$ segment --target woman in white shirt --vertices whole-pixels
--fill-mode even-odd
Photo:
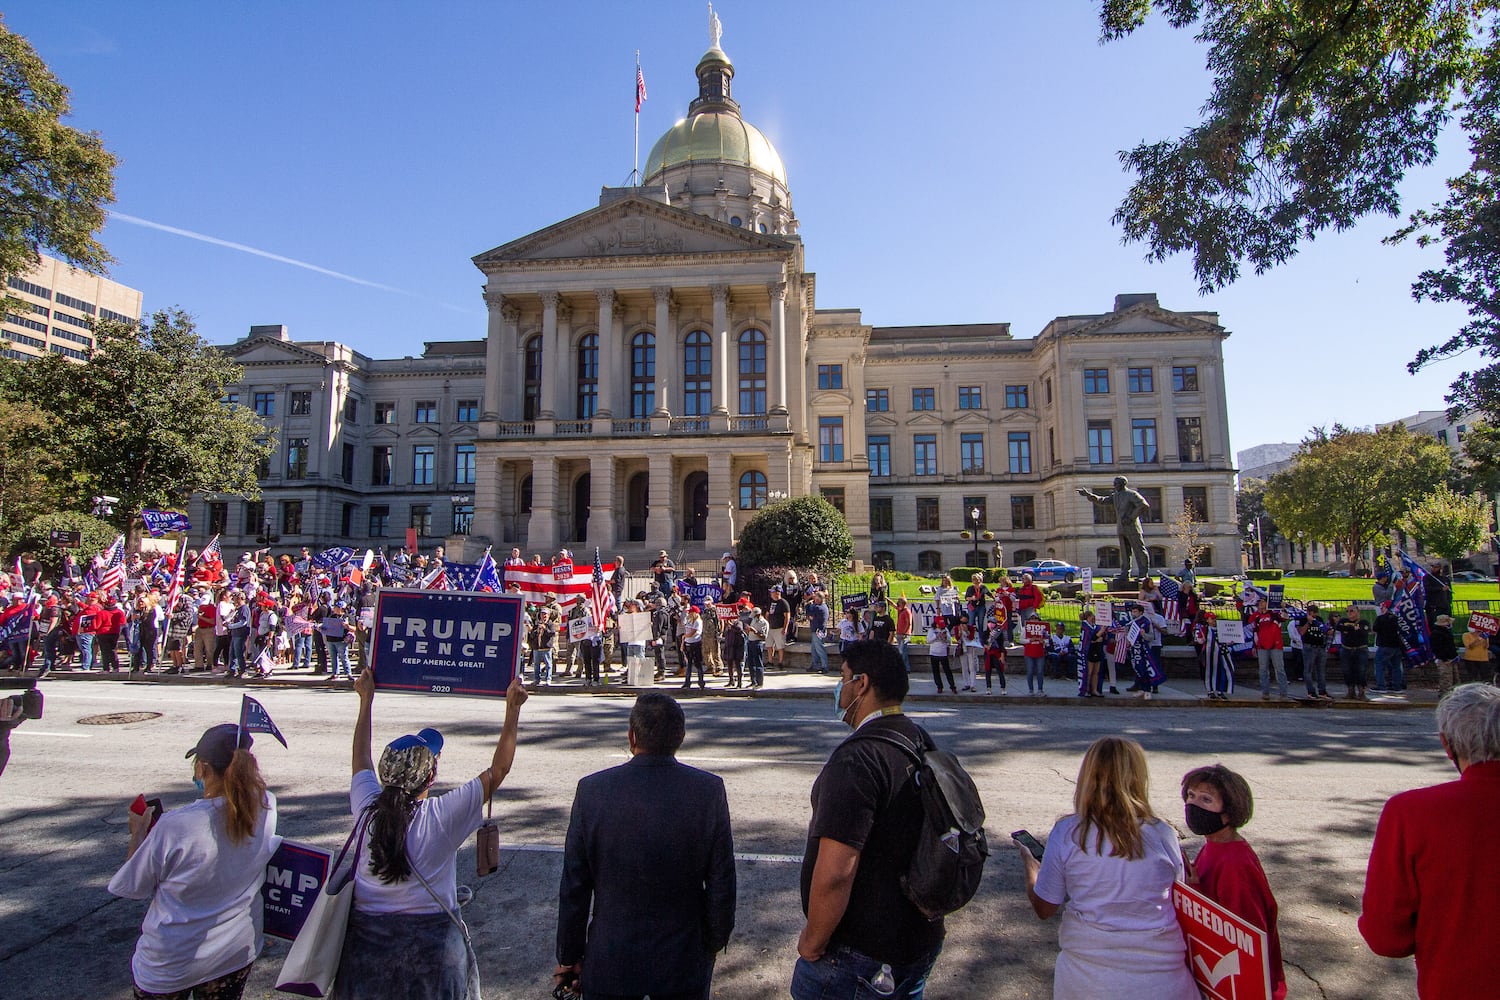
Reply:
[[[927,632],[926,638],[933,677],[938,693],[942,693],[944,674],[951,693],[957,693],[950,661],[950,633],[947,626],[948,620],[942,616],[936,616]]]
[[[457,909],[456,853],[481,823],[481,809],[506,777],[514,759],[520,709],[528,696],[518,675],[507,689],[505,720],[489,767],[471,780],[436,797],[429,797],[443,745],[442,735],[434,728],[400,737],[384,747],[377,776],[371,753],[371,720],[375,672],[367,668],[355,681],[360,703],[353,740],[352,814],[368,826],[355,867],[353,904],[333,996],[347,1000],[374,996],[418,1000],[460,1000],[478,988],[477,964]]]
[[[1199,993],[1187,963],[1186,945],[1173,909],[1172,886],[1185,872],[1175,830],[1154,815],[1149,804],[1147,763],[1143,748],[1133,740],[1105,736],[1091,744],[1082,762],[1074,796],[1075,813],[1061,819],[1052,829],[1040,863],[1022,846],[1028,896],[1038,917],[1044,921],[1063,909],[1054,979],[1054,1000],[1093,1000],[1102,996],[1118,1000],[1198,1000]]]
[[[151,900],[131,962],[136,997],[185,999],[191,994],[207,1000],[238,1000],[263,944],[257,911],[267,863],[278,847],[276,802],[261,776],[255,757],[249,751],[253,738],[234,724],[222,724],[208,729],[186,756],[194,757],[193,780],[202,797],[190,805],[164,813],[152,827],[150,813],[128,813],[130,837],[127,860],[107,886],[116,897]]]

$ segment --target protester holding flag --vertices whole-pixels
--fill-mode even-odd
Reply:
[[[1380,693],[1405,691],[1405,682],[1403,665],[1404,653],[1399,621],[1390,604],[1382,606],[1374,622],[1375,649],[1374,660],[1374,675],[1371,690]]]
[[[1253,633],[1259,669],[1259,678],[1262,701],[1270,699],[1270,671],[1273,666],[1280,698],[1284,700],[1288,697],[1288,684],[1284,662],[1284,649],[1283,626],[1286,618],[1278,611],[1270,611],[1267,598],[1262,598],[1248,620],[1248,624]]]
[[[1365,694],[1369,633],[1368,625],[1363,621],[1356,606],[1351,604],[1347,607],[1344,620],[1338,623],[1337,630],[1340,636],[1340,659],[1347,690],[1347,697],[1351,699],[1363,699]]]
[[[107,889],[117,897],[151,900],[132,959],[132,977],[137,997],[193,995],[224,1000],[240,998],[253,962],[262,949],[258,912],[267,863],[279,845],[276,799],[268,790],[251,749],[253,737],[232,722],[209,728],[186,756],[194,758],[193,781],[202,798],[188,806],[163,813],[156,825],[142,798],[127,812],[129,835],[126,863],[114,874]]]

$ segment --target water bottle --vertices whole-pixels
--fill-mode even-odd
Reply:
[[[892,974],[891,965],[883,963],[877,974],[871,978],[868,984],[875,993],[880,996],[892,996],[896,988],[896,983]]]

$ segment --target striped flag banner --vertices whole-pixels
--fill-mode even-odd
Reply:
[[[603,630],[607,619],[616,609],[614,597],[612,591],[606,582],[602,567],[600,551],[596,546],[596,553],[590,580],[590,599],[589,606],[591,621],[595,629]]]
[[[112,590],[119,588],[123,584],[125,577],[124,561],[125,539],[121,534],[104,554],[104,562],[99,579],[99,590],[107,594]]]
[[[578,595],[588,599],[591,593],[593,574],[591,567],[566,564],[555,567],[527,565],[506,568],[505,584],[518,584],[524,598],[531,603],[545,603],[549,596],[555,595],[562,604],[570,604]],[[613,579],[614,569],[612,565],[609,569],[601,567],[601,574],[606,584]]]

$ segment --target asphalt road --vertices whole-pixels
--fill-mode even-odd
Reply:
[[[1176,782],[1189,767],[1218,759],[1246,774],[1256,794],[1256,816],[1245,832],[1261,856],[1278,899],[1292,997],[1377,998],[1414,995],[1413,965],[1370,955],[1355,929],[1369,844],[1382,802],[1397,791],[1447,780],[1454,773],[1436,744],[1431,712],[1170,708],[1093,710],[1080,706],[990,701],[914,706],[913,714],[966,762],[985,797],[993,852],[979,896],[953,919],[929,989],[930,997],[1049,998],[1057,927],[1034,919],[1007,832],[1024,826],[1043,839],[1055,818],[1069,811],[1078,762],[1090,740],[1111,731],[1138,738],[1151,756],[1156,811],[1185,831]],[[154,687],[123,682],[48,683],[46,716],[15,731],[11,763],[0,784],[0,995],[7,999],[130,996],[129,960],[146,904],[110,897],[104,887],[125,853],[125,806],[139,792],[161,795],[169,808],[187,803],[194,794],[184,753],[208,724],[235,719],[241,692],[217,687]],[[728,998],[785,997],[800,923],[797,883],[813,778],[842,733],[829,699],[687,699],[688,735],[681,759],[722,774],[728,786],[739,862],[740,898],[735,938],[719,961],[713,995]],[[474,885],[475,899],[466,909],[489,997],[543,997],[549,992],[560,851],[575,782],[583,775],[625,760],[628,696],[534,696],[525,708],[516,767],[495,800],[505,849],[499,874],[475,880],[471,846],[459,858],[460,880]],[[356,704],[348,690],[262,690],[255,693],[289,738],[291,750],[260,736],[256,754],[281,807],[280,833],[335,849],[348,831],[349,736]],[[425,725],[438,725],[448,737],[439,784],[465,779],[486,766],[504,709],[498,701],[381,694],[375,704],[375,745]],[[257,964],[246,997],[271,997],[284,946],[274,944]],[[161,717],[122,725],[81,725],[79,718],[112,712],[158,712]]]

